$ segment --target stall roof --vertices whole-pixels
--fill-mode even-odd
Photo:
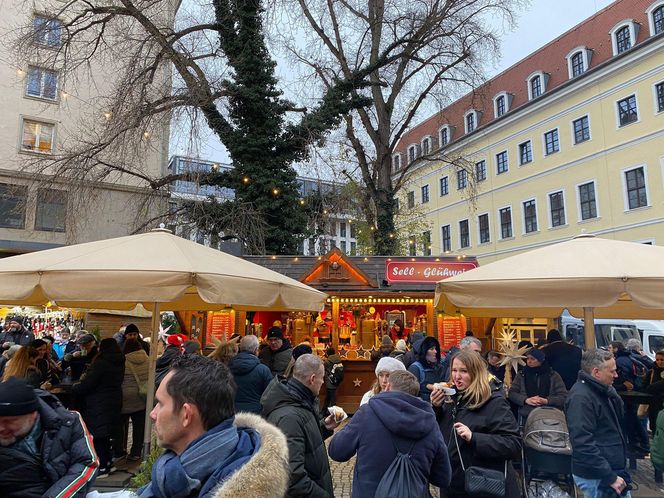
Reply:
[[[464,271],[478,265],[476,257],[414,257],[392,256],[349,256],[342,253],[337,247],[323,256],[244,256],[244,259],[283,274],[332,295],[336,292],[347,294],[351,293],[364,294],[374,292],[403,294],[412,293],[434,293],[436,282],[446,277],[431,276],[431,269],[445,270],[456,266],[464,269],[452,271]],[[412,273],[417,273],[422,269],[429,269],[427,282],[423,276],[418,280],[414,275],[406,276],[388,276],[388,263],[392,272],[413,267]],[[413,278],[410,284],[405,278]]]

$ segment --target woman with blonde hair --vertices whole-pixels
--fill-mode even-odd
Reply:
[[[228,366],[230,362],[238,353],[239,349],[238,344],[240,338],[239,336],[235,338],[227,341],[215,341],[217,344],[213,352],[208,354],[208,358],[221,362]]]
[[[41,374],[36,365],[37,360],[39,356],[39,352],[34,348],[30,346],[22,346],[11,358],[6,365],[2,378],[3,382],[12,377],[14,377],[26,380],[29,384],[36,388],[40,388],[41,378]]]
[[[506,498],[519,498],[520,493],[516,474],[510,461],[520,456],[521,444],[517,424],[508,402],[499,388],[493,387],[489,382],[489,375],[486,364],[477,352],[470,350],[462,350],[453,356],[451,362],[451,380],[457,393],[448,397],[443,390],[435,389],[431,395],[431,402],[434,406],[440,425],[442,434],[446,441],[453,473],[449,490],[444,494],[448,498],[462,498],[474,496],[465,491],[465,471],[469,466],[500,471],[505,475]]]
[[[376,379],[372,385],[370,390],[364,394],[361,400],[360,407],[368,402],[370,398],[386,389],[389,382],[389,377],[392,372],[399,370],[405,371],[406,369],[403,363],[399,360],[388,356],[382,358],[379,360],[375,369]]]

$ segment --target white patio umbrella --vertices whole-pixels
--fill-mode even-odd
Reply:
[[[595,344],[593,317],[630,318],[664,318],[664,248],[638,243],[611,240],[584,234],[571,240],[526,252],[485,265],[439,282],[436,289],[435,304],[437,309],[449,314],[461,313],[468,316],[496,317],[500,316],[521,317],[558,317],[566,307],[575,316],[584,316],[586,345]]]
[[[281,274],[244,260],[181,238],[162,228],[147,233],[69,246],[0,259],[0,302],[16,305],[43,305],[50,302],[62,307],[130,310],[139,304],[152,311],[152,320],[149,379],[147,384],[154,387],[158,331],[160,323],[159,312],[165,310],[213,310],[229,306],[242,310],[286,310],[319,311],[323,308],[327,295]],[[146,416],[146,449],[150,444],[151,420]],[[152,408],[154,390],[148,389],[147,409]]]

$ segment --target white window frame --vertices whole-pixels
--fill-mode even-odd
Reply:
[[[660,0],[655,2],[645,10],[648,20],[649,30],[650,36],[655,36],[655,30],[653,14],[655,10],[656,10],[660,7],[664,7],[664,0]]]
[[[503,116],[510,111],[510,95],[507,91],[502,91],[494,96],[493,101],[494,118],[502,117],[498,115],[498,109],[497,102],[500,97],[504,97],[505,105],[505,110]]]
[[[394,174],[402,169],[401,162],[401,155],[402,154],[398,153],[392,156],[392,170]],[[398,167],[395,167],[395,159],[397,163],[398,161]]]
[[[440,177],[439,178],[439,183],[438,181],[439,187],[439,197],[443,197],[449,195],[450,191],[450,184],[449,175],[445,175]],[[444,194],[442,191],[441,184],[441,180],[444,178],[448,179],[446,181],[447,190]]]
[[[430,184],[425,184],[420,187],[421,197],[421,204],[425,204],[430,202],[431,198],[431,193]],[[425,188],[426,189],[427,197],[425,202],[424,194]]]
[[[553,230],[561,229],[569,226],[569,214],[567,206],[567,196],[565,188],[557,188],[557,189],[550,191],[546,193],[547,204],[548,224],[548,229]],[[557,226],[553,226],[552,221],[552,210],[550,194],[562,193],[562,201],[565,218],[565,223],[561,225]]]
[[[651,207],[652,205],[648,179],[648,171],[646,162],[621,169],[621,181],[624,206],[624,211],[625,213],[637,211]],[[644,177],[647,201],[646,205],[630,209],[627,191],[626,173],[640,168],[643,168]]]
[[[481,159],[477,161],[476,160],[473,167],[475,179],[475,184],[479,183],[488,179],[488,164],[486,159]],[[484,178],[480,180],[477,175],[478,170],[477,169],[478,164],[483,162],[484,164]]]
[[[562,151],[561,142],[561,137],[559,127],[555,127],[542,133],[543,157],[548,157],[560,152]],[[552,152],[548,153],[546,143],[546,134],[556,131],[558,142],[558,149]]]
[[[510,203],[509,205],[499,206],[496,210],[497,222],[496,226],[497,230],[497,240],[501,241],[506,240],[510,240],[514,239],[515,235],[514,224],[514,212],[513,207]],[[507,209],[508,207],[510,211],[511,228],[512,234],[510,237],[503,237],[502,231],[501,214],[501,210]]]
[[[425,154],[431,154],[431,153],[433,149],[433,141],[431,135],[426,135],[428,136],[423,137],[421,141],[420,148],[421,146],[421,155],[425,155],[424,148],[424,144],[427,140],[428,142],[428,152]]]
[[[664,107],[660,110],[658,107],[657,85],[664,85],[664,80],[661,80],[656,82],[652,84],[653,100],[653,110],[656,115],[659,114],[664,113]],[[637,110],[638,108],[638,99],[637,101]]]
[[[584,223],[588,223],[600,220],[601,218],[600,206],[598,192],[597,183],[598,183],[596,178],[590,178],[579,182],[575,184],[575,191],[577,214],[577,223],[583,224]],[[579,187],[589,183],[593,183],[593,187],[595,195],[595,201],[596,217],[585,220],[582,219],[581,203],[580,198]]]
[[[567,63],[568,67],[568,75],[569,79],[575,78],[584,74],[589,70],[592,54],[592,52],[585,46],[578,46],[571,50],[566,56]],[[581,53],[584,67],[584,71],[580,75],[574,76],[573,74],[572,57],[578,53]]]
[[[639,97],[635,88],[634,91],[624,95],[620,98],[614,100],[614,109],[616,124],[616,129],[618,130],[641,122],[641,113],[639,103]],[[618,103],[630,97],[634,96],[636,104],[637,120],[623,125],[620,124],[620,115]]]
[[[471,233],[470,220],[471,219],[467,218],[465,219],[459,220],[457,224],[458,230],[458,246],[459,250],[464,250],[472,247],[472,240]],[[461,243],[461,223],[464,221],[468,222],[467,223],[468,229],[468,245],[466,246],[462,246]]]
[[[467,117],[470,115],[473,115],[474,121],[474,127],[472,131],[476,131],[479,127],[480,117],[480,112],[475,109],[470,109],[464,113],[464,118],[463,116],[464,124],[464,129],[466,134],[471,133],[468,129]]]
[[[453,128],[450,125],[446,124],[439,128],[438,133],[439,148],[443,148],[449,146],[452,140],[452,132]],[[447,142],[446,144],[442,144],[441,139],[441,134],[442,130],[446,130],[447,132]]]
[[[440,233],[441,237],[441,245],[440,245],[442,253],[447,253],[452,252],[452,242],[453,238],[451,228],[451,224],[450,225],[449,223],[445,225],[441,225]],[[449,227],[449,249],[445,251],[444,244],[443,229],[446,227]]]
[[[534,153],[533,140],[529,137],[528,139],[521,141],[517,144],[517,149],[518,163],[520,167],[522,166],[526,166],[533,163],[535,158]],[[530,145],[531,158],[529,162],[523,163],[521,161],[521,145],[528,143],[529,141]]]
[[[540,232],[541,225],[540,224],[540,217],[539,215],[537,198],[534,197],[525,199],[521,202],[522,220],[522,236],[528,236],[536,234]],[[533,200],[535,207],[535,221],[537,226],[536,230],[530,232],[526,232],[526,221],[525,217],[526,213],[524,208],[524,204]]]
[[[477,236],[478,246],[486,245],[491,244],[492,240],[491,233],[491,226],[490,217],[491,217],[489,212],[484,212],[477,215]],[[488,224],[489,236],[489,240],[486,242],[481,242],[480,218],[480,217],[486,215]]]
[[[635,46],[637,38],[638,30],[637,24],[634,19],[624,19],[616,24],[609,32],[611,38],[613,55],[615,56],[618,55],[617,37],[616,36],[617,32],[626,26],[629,28],[630,39],[631,45],[630,50]]]
[[[32,28],[32,38],[37,46],[55,50],[59,49],[62,45],[63,33],[63,22],[59,17],[47,14],[39,11],[35,11],[32,15],[31,22],[32,20],[31,30]],[[59,42],[56,44],[42,43],[38,41],[36,35],[37,33],[34,29],[34,20],[37,18],[41,18],[47,21],[55,21],[60,24],[59,29]]]
[[[543,71],[539,70],[532,73],[526,78],[528,94],[529,100],[533,100],[532,88],[531,83],[532,79],[538,76],[540,77],[541,85],[541,92],[540,97],[546,93],[547,81],[547,75]]]
[[[585,113],[587,114],[580,115],[574,118],[569,121],[570,129],[571,135],[570,133],[571,144],[574,146],[584,144],[592,141],[593,137],[592,132],[592,126],[590,113]],[[574,126],[574,122],[585,117],[588,121],[588,126],[589,138],[581,142],[576,143],[576,138]]]
[[[411,164],[417,160],[419,156],[418,151],[418,144],[412,144],[408,146],[407,151],[407,159],[408,163],[406,164]],[[413,158],[411,160],[411,150],[414,150],[414,153],[412,154]]]
[[[509,149],[506,149],[494,154],[495,166],[495,175],[498,176],[509,172],[510,170],[510,158]],[[507,160],[506,161],[507,167],[508,168],[503,171],[498,172],[498,156],[503,153],[507,154],[506,155]]]
[[[56,122],[39,118],[28,116],[21,116],[18,144],[19,151],[23,153],[45,155],[50,155],[54,153],[55,149],[55,142],[57,131],[57,126]],[[23,141],[24,129],[26,121],[34,122],[40,124],[52,125],[51,142],[51,148],[48,152],[37,150],[31,150],[23,147]]]
[[[60,78],[59,71],[41,66],[30,64],[25,74],[25,82],[24,97],[31,99],[35,99],[47,102],[56,102],[59,100],[60,82]],[[43,95],[44,83],[43,72],[45,71],[55,73],[56,77],[56,81],[55,94],[53,98],[48,97]],[[28,93],[30,78],[30,72],[33,68],[42,72],[42,76],[40,79],[40,95],[32,95]]]

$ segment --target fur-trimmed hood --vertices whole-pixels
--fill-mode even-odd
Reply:
[[[260,447],[247,463],[234,473],[219,487],[214,491],[213,498],[283,498],[287,492],[289,479],[288,452],[287,442],[283,433],[276,427],[257,415],[248,413],[237,413],[235,417],[235,426],[252,428],[260,434]]]

